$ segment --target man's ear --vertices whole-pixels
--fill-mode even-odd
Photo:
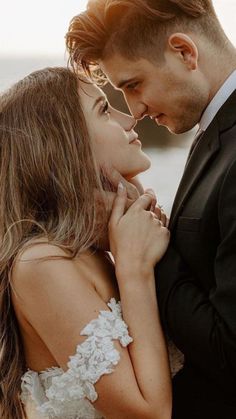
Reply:
[[[172,52],[180,54],[180,56],[185,65],[187,65],[188,69],[193,70],[197,69],[198,57],[198,49],[196,45],[191,38],[187,35],[183,33],[173,33],[168,39],[168,46]]]

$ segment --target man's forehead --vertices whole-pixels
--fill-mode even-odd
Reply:
[[[136,60],[130,60],[120,55],[116,54],[108,59],[102,60],[99,64],[102,70],[107,76],[109,80],[115,87],[120,88],[122,87],[121,84],[124,84],[125,81],[128,81],[139,74],[144,68],[144,64],[142,59]]]

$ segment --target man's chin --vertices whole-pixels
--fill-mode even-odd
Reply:
[[[171,134],[180,134],[184,132],[184,131],[181,130],[175,127],[165,124],[161,123],[163,124],[161,124],[157,122],[156,121],[157,126],[166,128]]]
[[[159,118],[157,118],[156,117],[155,122],[158,127],[165,127],[169,132],[174,134],[176,133],[175,131],[175,127],[171,126],[166,120],[166,118],[164,115]]]
[[[163,125],[171,134],[178,135],[184,134],[193,129],[195,125],[190,124],[192,125],[188,126],[175,126],[167,125]]]

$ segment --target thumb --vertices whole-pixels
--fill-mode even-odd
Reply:
[[[125,186],[120,182],[119,182],[117,191],[117,195],[114,201],[111,215],[110,219],[110,223],[113,224],[118,224],[119,221],[124,214],[126,206],[127,196],[127,191]]]

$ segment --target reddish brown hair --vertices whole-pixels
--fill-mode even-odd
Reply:
[[[156,57],[162,58],[166,40],[171,31],[176,30],[195,32],[204,35],[215,44],[221,44],[226,39],[218,20],[211,0],[89,0],[86,11],[74,17],[71,22],[66,37],[66,44],[70,56],[69,60],[72,66],[84,70],[86,74],[93,78],[104,79],[98,65],[99,61],[106,58],[116,52],[129,59],[136,59],[142,57]]]

